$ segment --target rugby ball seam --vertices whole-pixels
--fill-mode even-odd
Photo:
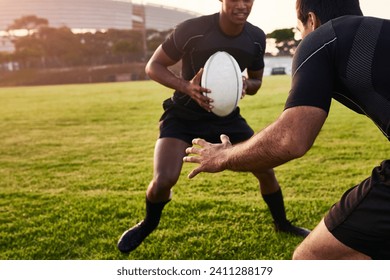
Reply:
[[[214,82],[214,80],[208,80],[211,78],[210,73],[215,73],[215,64],[220,63],[221,59],[226,62],[223,63],[228,64],[232,66],[231,72],[232,80],[225,81],[231,84],[232,88],[231,89],[232,94],[234,92],[235,96],[231,96],[231,110],[222,113],[218,108],[214,108],[211,110],[216,116],[224,117],[232,113],[237,107],[242,94],[242,91],[241,91],[243,84],[240,66],[239,65],[232,55],[224,51],[217,51],[207,60],[204,66],[204,72],[202,76],[202,86],[209,88],[213,91],[210,87]],[[206,96],[213,98],[213,92],[209,94],[205,92],[203,94]]]
[[[237,65],[238,66],[234,68],[234,72],[235,71],[237,77],[240,78],[241,76],[241,72],[239,73],[237,73],[237,68],[239,68],[239,67],[236,61],[233,57],[234,56],[228,55],[228,57],[232,63],[233,65]],[[240,86],[239,80],[236,84],[237,97],[236,100],[234,108],[236,108],[238,104],[240,94],[239,89],[240,89],[239,84]],[[232,113],[234,110],[233,108],[233,110]]]

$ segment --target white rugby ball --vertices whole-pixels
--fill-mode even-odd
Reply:
[[[242,76],[240,68],[235,58],[226,52],[218,51],[209,58],[205,63],[201,81],[201,86],[210,89],[212,93],[203,93],[207,96],[213,99],[213,108],[211,111],[215,114],[222,117],[231,113],[237,106],[242,94],[243,84]]]

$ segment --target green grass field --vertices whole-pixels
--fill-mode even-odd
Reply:
[[[290,259],[294,248],[301,242],[300,238],[273,232],[271,216],[259,193],[254,177],[246,173],[225,172],[217,174],[202,174],[191,180],[186,177],[193,165],[185,164],[181,177],[174,189],[173,201],[166,207],[159,228],[136,250],[129,255],[122,255],[116,248],[116,243],[123,231],[143,218],[145,190],[151,178],[153,150],[158,131],[158,120],[162,112],[161,101],[170,96],[172,91],[150,81],[141,82],[33,87],[0,88],[0,259],[7,260],[64,260],[170,259],[174,260],[251,259],[277,260]],[[334,102],[329,118],[312,149],[302,158],[276,168],[277,177],[282,185],[288,216],[295,223],[312,229],[344,191],[369,176],[372,168],[388,156],[388,142],[370,120],[354,113]],[[257,96],[243,98],[240,105],[243,115],[254,129],[258,130],[270,123],[281,113],[291,80],[286,76],[265,77],[263,87]]]

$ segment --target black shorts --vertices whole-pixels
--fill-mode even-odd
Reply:
[[[253,129],[249,126],[244,118],[239,114],[239,108],[237,108],[235,112],[227,117],[223,118],[202,119],[194,120],[181,118],[171,112],[169,113],[164,113],[160,120],[160,133],[159,138],[168,138],[166,137],[180,139],[190,144],[194,138],[201,138],[212,143],[220,143],[220,134],[226,134],[230,139],[231,143],[235,144],[249,139],[254,133]]]
[[[390,260],[390,160],[386,160],[379,166],[373,169],[371,176],[356,186],[344,193],[340,201],[333,206],[325,217],[325,225],[335,238],[344,244],[375,259]]]

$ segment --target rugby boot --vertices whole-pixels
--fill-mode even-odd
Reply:
[[[123,253],[129,253],[137,248],[144,240],[144,239],[154,230],[149,228],[145,225],[144,221],[141,221],[141,222],[124,232],[120,238],[117,245],[118,249]]]
[[[285,222],[281,223],[274,222],[274,227],[276,232],[282,232],[306,238],[310,233],[311,231],[305,228],[294,226],[290,221],[286,220]]]
[[[124,253],[129,253],[134,250],[143,242],[146,237],[156,229],[159,224],[162,212],[164,207],[170,200],[164,202],[154,203],[150,202],[146,197],[146,214],[145,219],[133,227],[124,232],[120,238],[117,244],[118,249]]]

